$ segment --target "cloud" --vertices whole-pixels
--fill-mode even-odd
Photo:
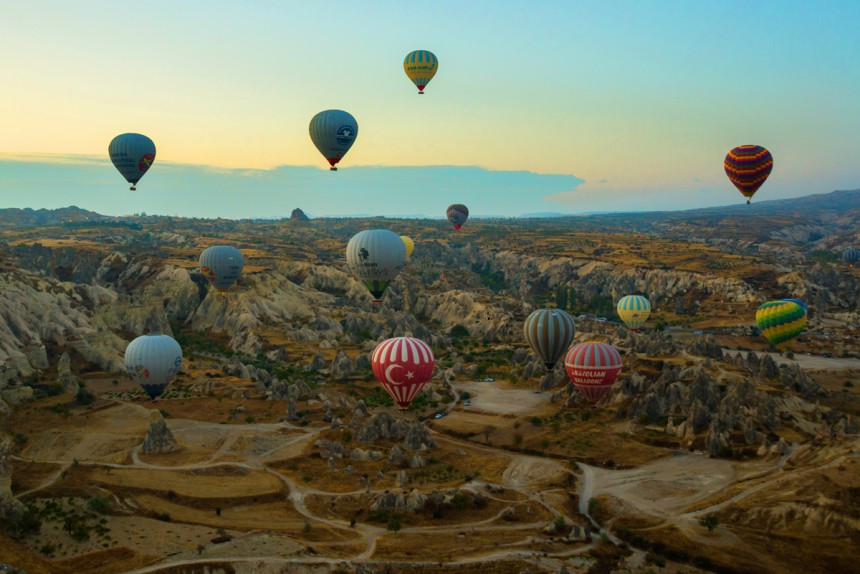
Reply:
[[[68,156],[0,156],[0,201],[7,207],[53,208],[73,204],[106,214],[124,214],[138,212],[190,216],[233,218],[288,215],[295,206],[318,215],[347,215],[361,213],[388,215],[407,213],[444,216],[445,208],[452,203],[466,203],[474,215],[509,215],[538,211],[547,196],[574,190],[585,180],[566,174],[541,174],[525,171],[496,171],[473,166],[447,166],[343,167],[337,173],[311,166],[280,166],[269,170],[220,168],[211,166],[157,162],[132,193],[107,158]]]

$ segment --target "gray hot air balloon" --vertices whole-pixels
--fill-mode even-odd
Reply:
[[[180,345],[170,336],[158,334],[140,336],[133,340],[125,350],[125,366],[128,374],[153,400],[162,394],[179,370],[182,362],[182,353]]]
[[[575,331],[574,320],[568,313],[559,309],[540,309],[529,315],[525,321],[524,326],[525,337],[530,346],[545,364],[547,369],[551,370],[573,341]]]
[[[226,291],[236,282],[242,271],[244,260],[242,253],[234,247],[225,245],[214,245],[203,251],[199,258],[199,262],[201,271],[215,289],[221,292]]]
[[[394,232],[383,229],[375,229],[362,231],[351,238],[347,246],[346,256],[348,265],[355,275],[363,282],[374,297],[374,303],[378,304],[388,284],[395,279],[406,264],[406,248],[402,239]]]
[[[320,152],[330,163],[332,171],[337,171],[335,165],[339,162],[352,146],[357,136],[358,128],[355,118],[350,114],[341,110],[326,110],[315,115],[312,119],[309,126],[310,136],[314,144]]]
[[[446,213],[448,220],[454,225],[455,229],[459,231],[468,218],[469,214],[468,208],[462,204],[453,204],[448,207]]]
[[[131,185],[130,189],[135,191],[137,182],[144,176],[154,161],[156,153],[156,149],[153,141],[145,135],[134,133],[127,133],[115,136],[109,145],[109,153],[112,163],[121,174]]]
[[[843,263],[853,267],[856,262],[860,259],[860,250],[859,250],[850,247],[843,250],[841,255]]]

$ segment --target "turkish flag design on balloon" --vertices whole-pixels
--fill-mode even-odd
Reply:
[[[401,409],[405,411],[420,391],[432,376],[435,365],[435,360],[430,346],[420,339],[408,337],[399,337],[386,340],[378,344],[372,355],[371,361],[373,372],[381,385]]]
[[[566,355],[565,362],[566,372],[573,383],[589,402],[597,401],[609,391],[616,380],[622,368],[622,359],[620,354],[613,346],[604,343],[586,342],[571,347]]]

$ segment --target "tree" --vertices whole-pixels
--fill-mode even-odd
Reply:
[[[389,515],[387,523],[387,529],[396,533],[402,528],[401,520],[400,515],[396,513],[393,513]]]
[[[518,448],[520,447],[523,441],[523,435],[517,432],[513,435],[513,439],[514,445]]]
[[[489,445],[490,439],[490,435],[494,433],[497,429],[494,425],[489,425],[488,423],[483,429],[482,434],[483,434],[485,438],[485,443],[486,441]]]
[[[560,286],[556,288],[556,307],[563,310],[567,309],[568,303],[568,295],[567,290],[564,286]]]
[[[707,528],[709,532],[714,530],[719,525],[719,521],[717,516],[713,514],[709,514],[699,520],[699,525]]]

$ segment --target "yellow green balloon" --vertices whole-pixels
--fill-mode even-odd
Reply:
[[[411,258],[411,255],[414,249],[414,242],[410,237],[406,236],[400,236],[406,248],[406,253],[407,259]]]
[[[761,305],[756,313],[756,322],[764,337],[775,347],[782,349],[786,347],[798,336],[804,331],[807,322],[806,311],[801,305],[792,301],[780,300],[778,301],[769,301]]]
[[[617,314],[629,329],[638,330],[647,320],[650,315],[651,307],[649,300],[643,296],[639,295],[627,295],[619,300],[617,307]]]
[[[409,53],[404,60],[404,70],[409,79],[415,84],[419,91],[419,94],[423,94],[425,87],[434,76],[438,67],[438,60],[434,54],[426,50],[419,50]]]

